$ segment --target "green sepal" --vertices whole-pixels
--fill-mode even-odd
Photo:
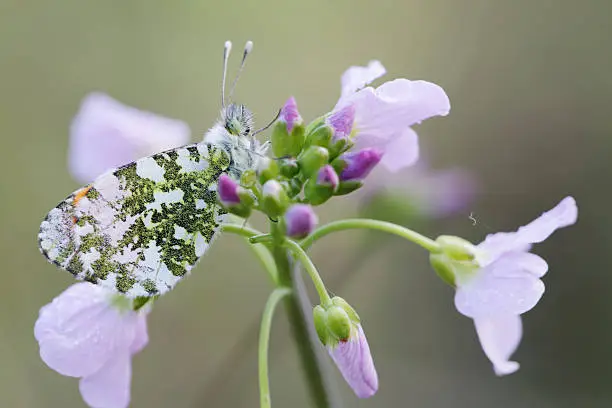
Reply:
[[[284,213],[290,204],[290,201],[284,187],[277,180],[269,180],[263,185],[262,192],[261,209],[271,218],[275,219]]]
[[[333,136],[333,129],[328,125],[324,121],[320,125],[313,129],[310,133],[306,135],[306,146],[319,146],[327,148],[331,145],[332,140]]]
[[[316,305],[313,310],[313,315],[314,325],[318,336],[320,340],[323,345],[328,345],[329,341],[329,334],[327,326],[327,313],[321,305]]]
[[[300,170],[306,177],[310,177],[316,174],[317,171],[326,164],[328,163],[329,159],[329,153],[327,149],[323,147],[319,146],[310,146],[307,150],[302,153],[298,159]]]
[[[357,324],[360,323],[360,318],[356,312],[343,298],[336,296],[332,298],[332,303],[337,306],[341,307],[344,311],[345,310],[348,315],[353,322]]]
[[[308,180],[304,188],[304,195],[310,204],[315,205],[320,205],[324,203],[328,200],[334,195],[335,189],[330,185],[322,185],[318,184],[315,176]]]
[[[303,148],[305,140],[305,129],[303,124],[295,124],[290,134],[288,131],[286,123],[278,121],[274,126],[271,137],[272,151],[275,157],[296,157]]]
[[[297,160],[293,158],[285,158],[279,160],[280,174],[286,178],[290,179],[297,175],[300,171],[300,167]]]
[[[269,180],[275,179],[279,175],[280,171],[277,161],[269,158],[265,157],[260,159],[260,162],[258,171],[259,177],[259,181],[262,185]]]
[[[458,281],[468,279],[475,274],[479,267],[475,259],[475,247],[468,241],[458,237],[452,236],[440,236],[435,240],[440,246],[440,251],[430,253],[430,263],[435,271],[442,280],[451,286],[456,287]]]
[[[346,341],[350,336],[353,325],[351,319],[346,311],[342,307],[338,306],[331,306],[327,311],[327,326],[331,334],[337,339],[341,341]]]
[[[348,181],[341,181],[335,194],[336,196],[345,195],[350,193],[360,188],[365,184],[362,180],[350,180]]]

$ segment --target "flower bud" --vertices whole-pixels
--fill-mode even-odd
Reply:
[[[364,179],[380,161],[382,157],[382,151],[375,148],[366,148],[356,152],[345,153],[331,163],[340,175],[340,185],[336,195],[342,195],[347,194],[361,187]]]
[[[250,169],[248,169],[243,172],[240,179],[240,185],[241,185],[246,188],[253,188],[257,182],[257,176],[255,171]]]
[[[219,179],[218,186],[218,193],[219,199],[222,204],[227,207],[238,205],[240,203],[240,199],[237,193],[237,190],[239,186],[231,177],[226,174],[222,174]]]
[[[339,177],[331,165],[324,165],[319,171],[316,177],[311,178],[306,185],[305,190],[305,196],[312,205],[319,205],[327,201],[337,191],[339,183]]]
[[[295,204],[287,210],[285,215],[286,233],[288,237],[301,239],[305,237],[313,231],[318,222],[318,217],[310,205],[304,204]]]
[[[327,123],[331,126],[333,132],[332,141],[335,142],[342,140],[346,140],[350,137],[353,127],[355,115],[355,110],[354,105],[350,104],[345,106],[339,110],[331,113],[327,119]]]
[[[478,269],[479,265],[475,262],[476,248],[469,242],[461,238],[453,236],[441,236],[436,239],[436,243],[440,244],[441,250],[430,254],[430,264],[435,271],[442,280],[451,286],[456,287],[458,282],[473,275]]]
[[[303,152],[298,159],[301,171],[305,176],[310,177],[316,173],[323,166],[328,163],[329,157],[329,153],[327,149],[323,147],[319,146],[310,146],[307,150]]]
[[[329,353],[348,384],[359,398],[368,398],[375,394],[378,388],[378,378],[368,344],[358,316],[352,307],[343,298],[333,297],[331,305],[327,306],[327,309],[320,305],[315,307],[313,311],[314,324],[318,335],[321,341],[326,347]]]
[[[292,158],[279,159],[280,174],[285,177],[291,179],[299,173],[300,169],[299,165],[296,159]]]
[[[277,177],[279,173],[279,168],[278,164],[275,160],[265,157],[260,159],[258,166],[259,181],[263,184],[269,180],[273,179]]]
[[[269,180],[263,185],[262,192],[262,209],[270,218],[275,218],[283,214],[289,203],[288,197],[282,185],[277,180]]]
[[[282,108],[278,119],[272,131],[271,141],[273,153],[277,157],[287,157],[285,156],[295,157],[299,154],[304,144],[304,138],[305,140],[303,121],[297,109],[297,104],[294,98],[290,97]]]

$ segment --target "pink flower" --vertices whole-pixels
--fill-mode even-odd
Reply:
[[[374,395],[378,389],[378,378],[369,347],[368,343],[363,330],[361,324],[357,324],[355,329],[353,329],[350,336],[347,340],[338,342],[335,346],[327,346],[328,352],[340,371],[345,380],[359,398],[368,398]]]
[[[460,313],[473,319],[483,350],[493,364],[496,374],[501,375],[509,374],[519,369],[519,363],[508,360],[519,344],[522,334],[522,327],[520,315],[532,309],[543,295],[545,288],[540,278],[547,272],[548,266],[545,260],[538,256],[529,252],[532,244],[542,242],[557,229],[574,224],[577,219],[577,208],[575,200],[571,197],[566,197],[554,208],[515,232],[491,234],[484,241],[475,247],[476,263],[478,267],[473,273],[457,273],[455,277],[456,288],[455,305]]]
[[[426,81],[411,81],[403,78],[384,83],[376,89],[364,86],[383,75],[387,72],[379,61],[371,61],[367,67],[351,67],[342,75],[342,91],[341,96],[332,113],[339,111],[353,105],[355,112],[353,129],[358,147],[377,147],[385,152],[381,162],[391,171],[396,171],[404,167],[412,165],[418,158],[419,154],[417,135],[410,127],[432,116],[447,115],[450,110],[450,103],[443,89],[437,85]]]
[[[74,284],[41,309],[34,330],[35,337],[39,343],[41,358],[50,368],[65,376],[81,378],[79,387],[83,398],[88,405],[95,408],[122,408],[129,406],[131,375],[131,358],[148,344],[148,339],[145,306],[137,312],[132,310],[130,301],[125,298],[119,298],[100,287],[88,282]]]
[[[163,117],[127,106],[102,93],[91,93],[83,100],[80,110],[72,121],[69,154],[69,168],[74,178],[83,183],[89,183],[99,175],[108,170],[152,154],[187,144],[190,137],[190,129],[184,122]]]

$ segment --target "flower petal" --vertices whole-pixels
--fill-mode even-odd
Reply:
[[[499,315],[518,315],[524,313],[534,307],[542,296],[545,289],[543,282],[539,279],[537,273],[542,271],[533,267],[534,258],[525,258],[523,253],[510,253],[504,255],[494,262],[479,270],[476,275],[467,279],[459,280],[462,276],[457,277],[457,290],[455,296],[455,305],[459,312],[469,317],[475,318],[480,317],[489,317]],[[543,265],[539,264],[538,269]]]
[[[72,174],[79,182],[88,183],[107,170],[135,160],[139,158],[188,143],[190,135],[190,129],[184,122],[156,115],[127,106],[102,93],[92,93],[83,100],[80,110],[72,121],[69,154],[69,167]]]
[[[119,311],[109,306],[109,293],[98,286],[85,282],[72,285],[49,304],[41,308],[39,317],[35,325],[34,334],[39,343],[41,358],[49,367],[63,375],[77,377],[90,375],[99,370],[118,349],[127,349],[134,339],[135,329],[134,314],[121,316]]]
[[[355,109],[355,128],[357,132],[357,140],[368,145],[375,145],[389,140],[407,127],[414,125],[432,116],[449,114],[450,103],[443,89],[437,85],[426,81],[411,81],[404,79],[397,79],[386,83],[375,90],[371,87],[365,88],[345,98],[341,98],[336,107],[336,111],[346,104],[354,103]]]
[[[522,324],[521,317],[516,315],[502,315],[493,317],[485,317],[474,319],[474,324],[482,347],[485,354],[493,364],[494,371],[499,376],[510,374],[519,369],[519,364],[513,361],[509,361],[510,356],[512,355],[518,346],[522,337]]]
[[[552,234],[556,229],[568,226],[574,224],[577,219],[577,207],[574,198],[568,196],[552,209],[544,213],[539,217],[530,223],[520,228],[515,232],[505,232],[488,235],[484,241],[478,245],[478,249],[482,250],[478,261],[482,266],[493,261],[499,256],[505,252],[518,251],[525,251],[529,249],[530,244],[542,242]]]
[[[328,351],[346,381],[359,398],[368,398],[374,395],[378,388],[378,378],[367,341],[361,325],[357,325],[357,334],[352,335],[347,342],[341,342],[334,348],[328,348]]]
[[[344,97],[357,91],[385,74],[386,70],[379,60],[371,60],[367,67],[357,66],[353,66],[347,69],[343,74],[341,78],[342,89],[341,92],[341,97]]]
[[[396,172],[415,163],[418,159],[419,155],[418,135],[411,128],[407,127],[403,132],[392,139],[384,147],[384,153],[381,162],[389,171]]]
[[[140,311],[138,314],[137,320],[135,328],[135,334],[132,343],[129,348],[130,353],[133,355],[140,352],[148,344],[149,340],[147,327],[147,323],[146,312]]]
[[[131,363],[129,351],[125,350],[123,352],[116,355],[105,365],[97,372],[80,380],[79,387],[82,396],[85,402],[92,408],[123,408],[128,407],[130,399],[131,369]]]

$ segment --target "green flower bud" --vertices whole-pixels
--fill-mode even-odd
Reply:
[[[279,160],[280,172],[281,175],[289,179],[293,178],[295,176],[299,173],[300,169],[299,165],[296,159],[290,158],[287,158]]]
[[[333,129],[323,121],[317,125],[319,126],[314,127],[310,131],[306,136],[306,146],[319,146],[327,148],[330,146],[333,136]]]
[[[334,195],[338,188],[339,182],[338,176],[331,165],[324,165],[318,172],[316,177],[312,177],[307,183],[305,187],[305,198],[313,205],[319,205],[325,202]]]
[[[310,146],[307,150],[302,153],[298,159],[301,171],[306,177],[310,177],[316,174],[319,169],[328,163],[329,158],[329,154],[327,149],[323,147],[317,146]]]
[[[240,180],[240,185],[246,188],[250,188],[254,187],[257,181],[257,176],[255,171],[248,169],[250,170],[245,170],[242,174]]]
[[[346,341],[351,335],[360,323],[359,317],[353,308],[343,299],[335,296],[332,300],[332,304],[327,307],[327,309],[320,305],[316,306],[313,310],[314,325],[319,338],[324,345],[334,347],[339,341]]]
[[[263,211],[271,218],[276,218],[284,213],[290,203],[290,201],[284,188],[277,180],[269,180],[263,185],[262,192],[262,201],[261,206]]]
[[[258,168],[259,180],[262,185],[269,180],[275,179],[279,174],[279,168],[278,164],[275,160],[265,157],[260,159]]]

